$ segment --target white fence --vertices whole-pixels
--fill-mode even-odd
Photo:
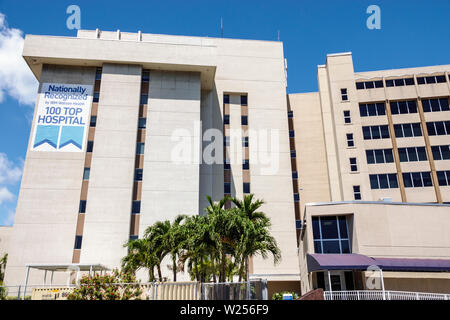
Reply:
[[[327,300],[450,300],[450,294],[428,293],[417,292],[395,291],[369,290],[355,290],[353,291],[332,291],[334,292],[326,291],[324,293],[324,299]]]

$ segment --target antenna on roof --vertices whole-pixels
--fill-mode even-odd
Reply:
[[[280,30],[278,30],[278,41],[280,41]]]
[[[221,16],[221,38],[223,38],[223,19]]]

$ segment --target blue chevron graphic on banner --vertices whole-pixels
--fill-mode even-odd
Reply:
[[[35,139],[34,142],[33,147],[36,147],[46,143],[56,149],[57,147],[57,143],[60,127],[61,126],[56,126],[38,125],[36,131]]]
[[[61,133],[59,148],[60,149],[69,144],[73,144],[74,145],[80,149],[82,149],[83,140],[84,132],[84,127],[80,126],[62,126]]]

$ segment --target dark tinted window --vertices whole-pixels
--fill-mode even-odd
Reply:
[[[141,206],[141,202],[139,201],[133,201],[132,204],[132,214],[136,214],[140,213]]]
[[[86,211],[86,200],[81,200],[79,206],[79,213],[85,213]]]

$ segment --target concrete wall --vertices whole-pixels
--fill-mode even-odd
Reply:
[[[13,232],[13,227],[11,226],[0,226],[0,257],[3,257],[3,255],[9,252],[10,239]]]
[[[100,263],[110,267],[119,267],[121,259],[127,252],[123,245],[129,238],[136,145],[141,79],[141,66],[117,64],[104,64],[103,66],[96,128],[89,183],[85,221],[80,259],[80,263]]]
[[[6,285],[14,285],[23,284],[25,277],[25,264],[33,264],[71,263],[72,259],[84,164],[85,152],[48,152],[30,151],[31,133],[24,168],[15,218],[14,231],[10,240],[9,255],[5,278]],[[94,85],[95,68],[52,66],[43,66],[40,83],[49,82]],[[29,284],[42,284],[43,272],[31,272]],[[59,279],[55,274],[54,283],[67,280],[65,276]],[[31,134],[34,130],[35,121],[32,122]],[[40,103],[38,95],[36,106]]]

